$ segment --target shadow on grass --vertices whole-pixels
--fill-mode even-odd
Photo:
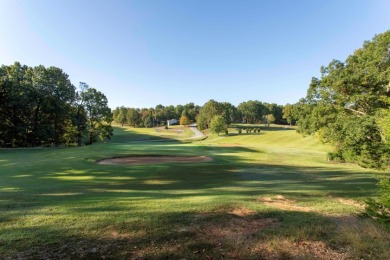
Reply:
[[[237,215],[231,212],[231,208],[219,208],[218,210],[199,213],[188,211],[169,213],[156,211],[152,217],[144,216],[149,221],[147,226],[137,220],[124,218],[118,220],[113,223],[99,222],[90,230],[75,233],[72,228],[64,228],[53,226],[32,227],[28,230],[14,227],[8,231],[15,233],[34,233],[34,242],[28,247],[21,247],[20,243],[12,246],[5,256],[36,259],[56,258],[91,259],[190,259],[230,259],[234,258],[245,259],[307,259],[341,259],[347,257],[346,248],[353,246],[352,242],[340,238],[340,228],[334,218],[312,212],[286,211],[271,209],[261,212],[252,211],[249,215]],[[382,258],[390,253],[386,248],[381,251],[377,248],[378,243],[387,244],[378,237],[371,237],[366,234],[362,234],[363,239],[368,239],[369,244],[364,248],[355,248],[348,256],[353,258],[366,256],[368,252],[375,258]],[[343,228],[353,228],[346,224]],[[0,247],[6,245],[3,241]]]
[[[260,257],[263,251],[247,250],[241,245],[247,243],[254,248],[259,243],[266,243],[271,235],[288,239],[292,236],[300,236],[299,229],[305,226],[315,227],[319,222],[325,234],[305,232],[306,237],[323,241],[333,232],[327,218],[312,212],[299,212],[266,210],[243,218],[243,222],[236,223],[240,218],[228,212],[229,205],[249,201],[254,202],[256,197],[281,194],[294,196],[298,195],[318,199],[328,195],[349,198],[357,198],[372,195],[375,189],[375,179],[370,175],[337,169],[317,167],[304,167],[280,165],[258,165],[253,159],[241,157],[239,153],[261,153],[260,150],[245,147],[211,146],[183,146],[175,141],[162,145],[147,143],[133,147],[125,146],[119,136],[112,146],[98,145],[88,148],[36,151],[36,155],[42,155],[44,159],[26,163],[22,153],[15,168],[8,168],[0,177],[4,181],[0,188],[1,230],[4,235],[0,240],[0,252],[13,258],[21,254],[21,258],[64,258],[69,255],[74,258],[94,258],[101,256],[116,258],[165,258],[220,258],[222,251],[230,258]],[[211,162],[178,164],[172,163],[137,166],[95,165],[96,160],[110,156],[131,155],[135,154],[204,155],[214,158]],[[224,228],[239,227],[261,218],[276,219],[275,226],[262,228],[257,232],[231,238],[223,235]],[[222,234],[222,243],[219,238],[200,231],[209,229],[213,226],[219,227]],[[224,226],[221,220],[232,221],[232,227]],[[13,160],[3,159],[8,164]]]
[[[264,126],[263,129],[265,131],[289,131],[293,130],[295,130],[293,131],[297,130],[289,126]]]
[[[373,195],[376,181],[371,175],[348,173],[341,170],[317,167],[302,167],[279,165],[261,165],[255,166],[247,159],[243,161],[234,154],[253,150],[243,147],[214,147],[201,147],[190,154],[195,155],[203,154],[203,149],[207,150],[206,156],[211,156],[214,160],[210,162],[198,163],[185,163],[179,164],[171,163],[135,166],[111,165],[95,165],[93,161],[76,170],[73,166],[61,166],[57,169],[32,171],[23,177],[12,178],[8,186],[3,185],[2,192],[1,207],[7,209],[12,208],[17,215],[27,209],[47,207],[64,204],[80,203],[78,210],[82,211],[85,205],[90,212],[95,202],[124,200],[128,201],[144,199],[149,200],[178,200],[205,197],[214,199],[231,197],[248,199],[265,194],[298,194],[319,197],[326,195],[338,196],[350,198],[361,198]],[[103,208],[97,205],[96,211]]]

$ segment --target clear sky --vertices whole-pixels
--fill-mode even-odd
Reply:
[[[312,76],[319,76],[320,66],[326,65],[333,59],[343,60],[375,35],[390,29],[390,0],[317,0],[270,0],[266,1],[228,0],[223,1],[203,0],[140,0],[136,1],[42,0],[26,1],[0,0],[0,64],[10,65],[17,61],[30,66],[42,65],[62,68],[68,74],[75,87],[82,80],[107,95],[111,108],[123,105],[129,107],[154,107],[158,104],[174,105],[192,102],[201,106],[210,99],[230,102],[237,106],[241,101],[255,100],[279,104],[294,103],[305,96]]]

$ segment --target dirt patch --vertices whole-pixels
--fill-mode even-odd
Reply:
[[[215,240],[216,238],[229,239],[239,236],[242,237],[247,237],[256,232],[264,228],[277,226],[279,224],[279,220],[275,218],[265,218],[258,215],[256,211],[243,207],[238,207],[230,210],[221,212],[196,214],[194,224],[189,227],[196,233],[202,234],[202,237],[206,236],[210,236],[210,239]]]
[[[172,163],[195,163],[208,162],[212,160],[212,157],[202,156],[131,156],[127,157],[122,157],[105,159],[97,161],[97,164],[112,165],[141,165],[149,164]]]
[[[355,200],[351,199],[339,198],[337,197],[333,199],[337,200],[340,203],[345,205],[354,206],[357,208],[361,209],[362,211],[365,207],[364,204]]]
[[[257,201],[262,202],[263,204],[272,206],[285,210],[294,211],[309,212],[313,211],[312,209],[308,207],[298,206],[294,200],[287,199],[283,196],[281,195],[277,195],[273,197],[263,197],[257,198]]]
[[[325,243],[321,241],[305,241],[293,242],[289,240],[285,239],[280,240],[268,243],[260,244],[253,248],[252,252],[257,254],[261,256],[266,259],[341,259],[348,259],[349,255],[347,251],[337,251],[331,248]]]
[[[244,217],[255,214],[256,212],[247,208],[243,207],[238,207],[240,208],[235,208],[228,213],[238,216],[243,217]]]

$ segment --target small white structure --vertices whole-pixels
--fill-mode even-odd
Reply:
[[[167,120],[167,124],[168,126],[172,125],[176,125],[180,123],[179,122],[177,119],[170,119],[172,120]]]

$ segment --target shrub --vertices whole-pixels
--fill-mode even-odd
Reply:
[[[327,157],[328,160],[334,162],[344,162],[344,161],[343,157],[339,151],[335,151],[337,152],[328,152]]]
[[[390,229],[390,178],[383,178],[378,182],[379,189],[378,194],[380,196],[376,199],[370,198],[366,200],[366,213],[370,216],[386,225],[386,227]]]

